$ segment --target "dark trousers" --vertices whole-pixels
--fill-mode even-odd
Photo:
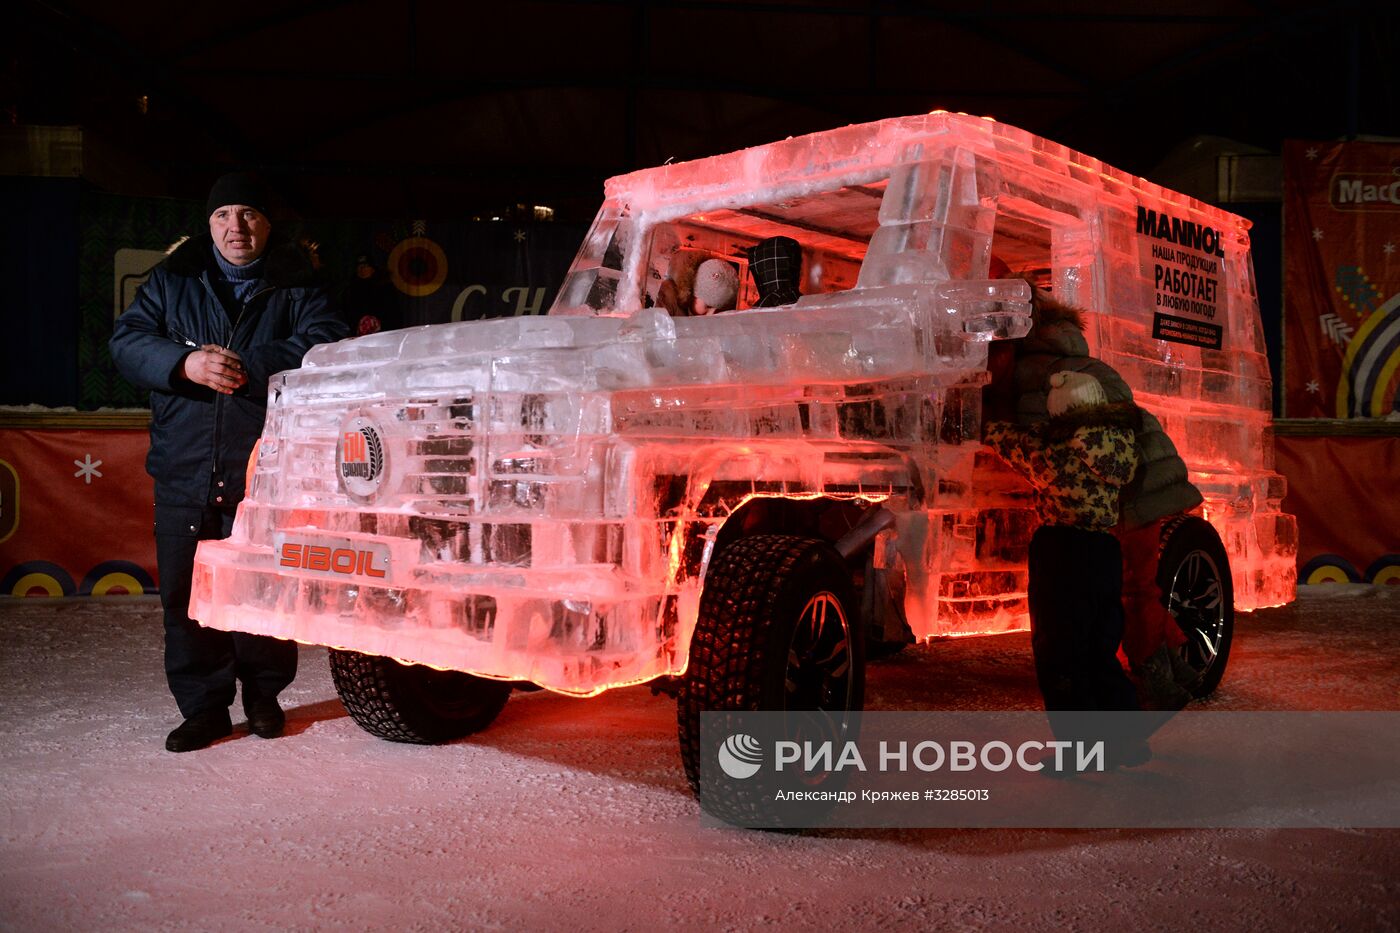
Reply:
[[[156,547],[165,632],[165,668],[169,687],[184,718],[209,710],[229,707],[235,698],[235,682],[242,682],[244,708],[254,699],[275,697],[295,678],[298,646],[293,642],[243,633],[232,633],[203,627],[188,617],[194,557],[198,540],[227,538],[231,532],[235,509],[219,507],[181,507],[156,505],[155,524]]]
[[[1138,668],[1164,644],[1168,649],[1177,649],[1188,640],[1168,610],[1157,577],[1162,525],[1169,519],[1163,518],[1129,531],[1119,526],[1114,532],[1120,543],[1124,557],[1123,580],[1123,604],[1127,615],[1122,646],[1124,654],[1132,668]]]
[[[1124,628],[1121,550],[1113,534],[1062,526],[1042,526],[1034,533],[1029,550],[1029,604],[1034,659],[1038,681],[1047,711],[1083,710],[1088,711],[1139,710],[1136,693],[1116,656]]]

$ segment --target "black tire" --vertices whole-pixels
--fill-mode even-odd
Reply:
[[[1200,681],[1192,692],[1197,698],[1207,696],[1217,688],[1225,671],[1233,638],[1234,622],[1233,587],[1228,556],[1215,529],[1202,518],[1188,516],[1165,528],[1158,566],[1158,581],[1167,600],[1168,609],[1187,638],[1185,659],[1202,674]]]
[[[335,687],[351,718],[367,732],[392,741],[422,744],[439,744],[479,731],[491,723],[501,711],[511,693],[511,684],[454,671],[442,671],[419,665],[406,665],[389,658],[333,649],[329,651],[330,669]]]
[[[736,541],[711,561],[690,648],[688,669],[678,700],[678,732],[682,759],[689,784],[709,813],[738,824],[762,818],[758,808],[766,795],[764,782],[734,782],[700,793],[701,760],[718,754],[719,746],[702,748],[700,725],[702,711],[823,711],[825,717],[794,717],[788,725],[793,737],[811,737],[812,728],[854,739],[855,715],[863,705],[865,667],[863,626],[859,623],[846,564],[832,546],[821,540],[779,535],[758,535]]]

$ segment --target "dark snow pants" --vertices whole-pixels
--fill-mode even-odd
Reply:
[[[188,617],[195,550],[199,540],[227,538],[231,531],[235,510],[231,507],[155,506],[155,532],[160,591],[164,615],[165,639],[165,667],[168,683],[183,718],[212,709],[230,707],[235,697],[235,682],[242,682],[244,708],[253,700],[264,697],[274,698],[295,678],[298,648],[294,642],[243,633],[232,633],[202,627]]]
[[[1047,711],[1075,710],[1102,711],[1139,709],[1136,692],[1116,657],[1124,626],[1122,598],[1122,561],[1119,543],[1111,533],[1048,524],[1036,530],[1029,548],[1029,602],[1033,651],[1037,678]]]

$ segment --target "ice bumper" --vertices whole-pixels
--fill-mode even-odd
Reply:
[[[414,562],[420,545],[414,541],[343,535],[311,541],[282,538],[272,549],[229,540],[200,542],[190,604],[191,617],[212,628],[258,634],[377,655],[499,679],[527,681],[561,693],[581,696],[674,673],[676,600],[626,577],[613,564],[546,569]]]

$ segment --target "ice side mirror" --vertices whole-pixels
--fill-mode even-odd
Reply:
[[[968,280],[946,283],[940,287],[938,295],[939,307],[947,313],[956,313],[962,320],[961,337],[968,342],[987,342],[999,339],[1017,339],[1025,336],[1031,328],[1031,294],[1029,284],[1022,279],[996,279],[992,280]]]

